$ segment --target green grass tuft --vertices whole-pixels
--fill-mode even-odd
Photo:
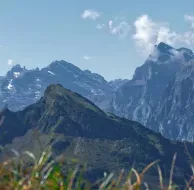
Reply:
[[[172,162],[172,166],[170,174],[169,182],[167,186],[165,186],[163,179],[162,171],[157,163],[160,161],[153,162],[144,168],[144,170],[139,174],[135,168],[131,168],[129,175],[125,178],[124,171],[125,170],[121,170],[120,174],[116,176],[113,172],[108,175],[105,173],[103,179],[93,184],[91,184],[83,178],[82,172],[81,172],[75,167],[69,170],[67,175],[65,175],[62,168],[65,163],[65,159],[64,156],[60,156],[55,159],[51,159],[51,155],[52,156],[50,147],[43,151],[41,157],[37,158],[30,152],[26,151],[21,154],[14,150],[12,150],[15,156],[9,160],[5,161],[0,164],[0,190],[42,190],[46,189],[59,190],[73,190],[75,189],[80,190],[82,189],[87,190],[93,189],[106,190],[130,190],[151,189],[172,190],[179,189],[173,182],[173,173],[176,160],[176,154],[175,154]],[[156,165],[158,170],[159,187],[152,187],[144,181],[144,176],[149,169]],[[185,189],[191,190],[192,181],[194,180],[194,174],[186,185]],[[25,162],[27,157],[33,164],[29,165]]]

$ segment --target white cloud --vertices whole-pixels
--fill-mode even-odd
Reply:
[[[154,49],[147,59],[150,60],[155,61],[153,62],[158,61],[158,58],[159,52],[155,50]]]
[[[97,23],[96,28],[100,30],[104,28],[105,26],[105,24],[98,24]]]
[[[85,61],[86,60],[90,60],[92,58],[88,56],[84,56]]]
[[[109,27],[111,28],[113,24],[113,21],[111,19],[108,23]]]
[[[110,20],[109,19],[108,24],[101,23],[103,24],[96,24],[96,28],[100,30],[101,30],[107,27],[110,33],[113,35],[121,37],[126,37],[128,34],[131,28],[129,24],[125,21],[125,18],[121,17],[116,17],[112,20]],[[90,19],[95,20],[101,16],[101,13],[98,12],[93,10],[85,10],[82,15],[82,18],[85,19]]]
[[[8,65],[12,66],[13,64],[13,60],[11,59],[9,59],[7,63]]]
[[[156,22],[154,22],[150,17],[149,19],[148,15],[143,15],[136,19],[134,23],[135,30],[135,34],[132,36],[135,41],[136,45],[142,50],[145,55],[149,54],[153,51],[154,45],[156,45],[161,42],[167,43],[167,44],[171,45],[175,45],[179,44],[183,45],[187,45],[189,46],[194,44],[194,16],[189,15],[185,14],[184,17],[185,21],[189,23],[189,28],[187,31],[183,33],[179,33],[171,30],[168,23]]]
[[[165,61],[162,61],[161,64],[166,64],[164,63],[168,64],[170,59],[170,61],[173,61],[184,62],[185,60],[183,53],[184,53],[184,49],[180,51],[179,51],[175,49],[170,49],[169,52],[174,56],[169,57],[171,58]],[[154,61],[158,61],[158,57],[160,54],[155,48],[150,55],[149,54],[148,60]],[[160,62],[157,63],[160,64]]]
[[[189,15],[185,14],[187,15],[184,15],[185,20],[191,24],[191,28],[193,28],[194,30],[194,16]]]
[[[115,19],[114,20],[110,20],[108,23],[108,25],[110,32],[112,35],[116,35],[120,37],[126,37],[128,34],[130,30],[130,26],[124,19],[124,18],[115,17]]]
[[[190,25],[190,27],[188,31],[184,33],[181,37],[181,42],[186,43],[184,44],[190,45],[194,44],[194,16],[189,15],[185,15],[184,17],[185,21],[189,23]]]
[[[95,20],[101,16],[101,13],[93,10],[86,10],[82,13],[81,17],[84,19],[90,19]]]
[[[180,38],[180,36],[175,32],[170,31],[170,30],[167,23],[163,23],[155,22],[146,15],[143,15],[138,18],[137,19],[134,23],[135,31],[135,35],[134,33],[133,38],[135,41],[137,46],[142,49],[144,54],[149,54],[153,51],[154,45],[155,45],[161,42],[164,42],[170,45],[172,45],[177,42]]]
[[[184,54],[183,56],[184,51],[181,52],[174,49],[170,50],[170,51],[173,55],[171,58],[171,60],[177,61],[176,60],[180,61],[184,61]]]

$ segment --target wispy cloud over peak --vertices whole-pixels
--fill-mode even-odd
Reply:
[[[84,19],[90,19],[94,20],[98,19],[101,15],[101,13],[94,10],[93,10],[87,9],[89,10],[85,10],[82,14],[81,17]]]
[[[150,54],[153,50],[154,46],[161,42],[162,42],[166,43],[170,45],[174,45],[180,38],[180,35],[170,30],[169,27],[168,23],[160,22],[154,22],[150,17],[149,19],[148,15],[142,15],[136,19],[134,23],[135,33],[132,37],[134,40],[138,48],[140,48],[140,50],[142,50],[144,55]]]
[[[138,48],[142,51],[144,55],[146,55],[150,54],[153,50],[154,46],[161,42],[168,43],[166,44],[173,45],[181,44],[184,45],[190,45],[194,44],[194,16],[189,15],[185,14],[184,17],[185,21],[189,23],[190,25],[189,30],[183,33],[179,33],[171,30],[168,23],[160,22],[156,22],[151,19],[148,15],[143,15],[137,18],[134,23],[135,32],[132,37],[134,40]]]

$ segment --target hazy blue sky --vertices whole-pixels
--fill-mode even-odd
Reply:
[[[108,80],[116,78],[131,78],[136,67],[141,65],[152,49],[153,45],[161,41],[169,43],[176,47],[183,46],[194,49],[194,0],[188,0],[181,1],[173,0],[163,0],[161,1],[151,0],[56,0],[2,0],[0,3],[0,75],[4,74],[15,64],[19,64],[28,68],[42,67],[47,65],[54,60],[65,60],[74,64],[83,69],[88,69],[104,76]]]

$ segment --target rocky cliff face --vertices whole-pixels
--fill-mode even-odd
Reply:
[[[151,126],[152,129],[161,133],[165,136],[172,139],[185,140],[194,141],[194,102],[194,63],[191,62],[186,66],[178,73],[174,79],[170,81],[167,87],[166,87],[162,96],[155,106],[151,115],[147,123],[147,126]]]
[[[155,114],[154,108],[160,99],[169,82],[174,79],[177,73],[189,63],[194,57],[194,55],[191,50],[185,49],[186,48],[175,49],[168,45],[163,43],[156,46],[152,54],[148,58],[143,65],[137,68],[134,75],[132,80],[120,87],[114,95],[113,99],[111,103],[111,110],[114,114],[134,120],[146,125],[151,115]],[[150,129],[155,127],[150,122],[149,124]]]

